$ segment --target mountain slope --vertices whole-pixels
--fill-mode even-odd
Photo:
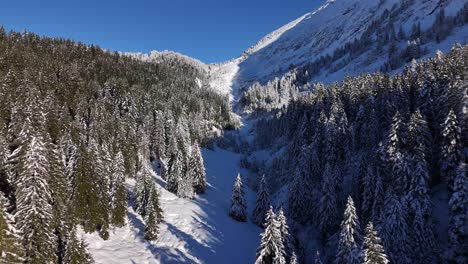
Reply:
[[[447,17],[454,17],[464,8],[466,13],[467,3],[463,0],[414,0],[410,1],[388,0],[377,1],[371,0],[329,0],[316,10],[307,14],[271,33],[259,41],[255,45],[248,49],[238,58],[222,64],[213,65],[210,74],[216,79],[222,79],[217,76],[232,76],[233,79],[223,83],[231,86],[234,91],[238,89],[245,90],[254,82],[258,81],[264,83],[276,77],[280,77],[290,69],[307,66],[310,81],[330,83],[341,79],[346,75],[356,75],[362,72],[372,72],[376,70],[392,71],[401,68],[407,61],[384,70],[385,62],[390,61],[389,50],[391,45],[396,49],[395,54],[401,53],[410,48],[414,41],[422,51],[413,59],[434,55],[436,50],[447,52],[454,42],[464,43],[468,37],[468,29],[464,21],[454,25],[441,40],[435,40],[435,36],[425,35],[412,36],[412,31],[415,25],[423,32],[431,30],[441,12]],[[381,39],[392,38],[392,33],[395,38],[394,44]],[[400,31],[405,37],[400,39]],[[215,86],[219,86],[219,82],[214,82]]]

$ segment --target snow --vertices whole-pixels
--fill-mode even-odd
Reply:
[[[213,151],[205,149],[202,152],[206,169],[208,184],[207,192],[193,200],[182,199],[164,190],[164,180],[154,173],[155,183],[159,185],[161,194],[161,202],[164,212],[164,219],[160,226],[160,234],[158,240],[154,243],[149,243],[143,239],[144,231],[144,221],[129,205],[127,225],[121,228],[116,228],[110,232],[110,239],[106,241],[102,240],[97,233],[85,234],[80,230],[79,235],[85,238],[90,252],[97,263],[113,263],[117,264],[132,263],[146,264],[163,263],[253,263],[255,258],[255,252],[260,240],[259,235],[262,230],[249,221],[245,223],[235,221],[228,216],[229,201],[233,184],[238,171],[239,154],[217,148]],[[247,205],[249,217],[254,206],[255,194],[245,186]],[[132,190],[135,183],[134,179],[127,179],[127,187]]]

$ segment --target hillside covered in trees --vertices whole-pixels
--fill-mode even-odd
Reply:
[[[76,238],[76,224],[82,226],[86,232],[98,231],[102,238],[108,239],[110,226],[123,226],[127,208],[127,191],[124,185],[126,178],[136,178],[136,210],[147,218],[146,238],[153,241],[157,236],[157,224],[161,219],[157,191],[147,180],[150,160],[156,160],[170,185],[169,189],[181,196],[191,197],[205,189],[204,170],[199,147],[218,135],[215,131],[228,127],[235,127],[227,96],[221,96],[196,82],[204,77],[196,68],[179,60],[169,60],[159,63],[147,63],[96,47],[63,39],[43,38],[31,33],[6,32],[0,27],[0,239],[0,256],[8,263],[88,263],[93,260],[86,251],[84,243]]]

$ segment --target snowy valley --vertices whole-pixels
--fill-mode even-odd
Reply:
[[[173,263],[276,263],[373,263],[466,263],[468,259],[468,194],[466,173],[468,109],[468,2],[464,0],[327,0],[323,5],[264,37],[238,57],[222,63],[208,64],[172,51],[141,53],[115,53],[67,40],[42,38],[30,33],[0,32],[0,75],[1,81],[0,116],[2,124],[0,142],[0,263],[136,263],[140,264]]]

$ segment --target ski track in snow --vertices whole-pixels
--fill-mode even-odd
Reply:
[[[133,209],[129,203],[127,225],[121,228],[116,228],[110,231],[110,239],[106,241],[102,240],[97,233],[85,234],[80,230],[79,235],[86,240],[90,252],[98,264],[119,264],[136,263],[141,264],[164,263],[253,263],[255,258],[255,250],[260,240],[259,235],[262,230],[249,221],[245,223],[235,221],[228,216],[230,197],[234,180],[238,172],[239,154],[217,148],[213,151],[205,149],[202,151],[206,169],[208,185],[206,193],[199,196],[194,200],[182,199],[164,189],[164,180],[154,173],[154,179],[159,188],[161,195],[161,202],[164,212],[164,218],[160,226],[160,234],[157,241],[150,243],[144,240],[144,221]],[[248,213],[252,211],[255,198],[255,193],[245,187],[246,198],[248,203]],[[130,192],[136,182],[132,179],[128,179],[127,184]]]

